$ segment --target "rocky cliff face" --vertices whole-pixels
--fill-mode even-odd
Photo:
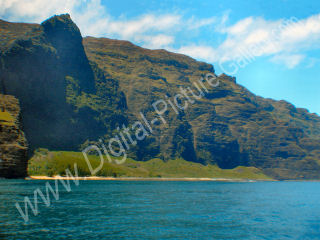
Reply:
[[[21,130],[20,115],[20,109],[18,100],[12,96],[0,94],[0,177],[11,178],[25,177],[27,172],[26,173],[27,165],[27,143],[23,131]]]
[[[89,62],[84,51],[81,34],[78,28],[72,21],[69,15],[62,15],[51,18],[40,25],[26,25],[24,34],[16,29],[24,28],[18,24],[14,24],[1,21],[0,28],[4,35],[0,35],[3,41],[1,50],[1,73],[4,86],[8,94],[16,96],[21,102],[23,125],[30,147],[30,152],[39,147],[60,150],[79,150],[81,144],[87,141],[95,140],[110,133],[110,127],[115,127],[115,120],[122,122],[126,121],[125,113],[126,107],[124,95],[118,89],[118,84],[111,79],[106,79],[103,74],[94,63]]]
[[[192,89],[197,93],[194,83],[208,73],[215,74],[213,66],[183,55],[171,53],[164,50],[150,50],[141,48],[125,41],[89,37],[82,39],[80,31],[67,14],[51,18],[40,25],[16,24],[0,21],[1,43],[1,72],[4,80],[3,85],[7,92],[15,96],[21,101],[23,124],[31,150],[40,147],[48,148],[52,150],[79,150],[84,146],[99,139],[106,141],[112,136],[112,131],[123,124],[129,125],[140,118],[140,112],[144,113],[150,122],[155,116],[152,104],[159,99],[168,100],[180,91],[180,87]],[[212,88],[186,109],[179,109],[179,114],[169,110],[164,116],[167,124],[154,124],[154,132],[129,152],[130,156],[138,160],[147,160],[157,157],[165,160],[180,158],[205,164],[212,163],[222,168],[233,168],[237,166],[255,166],[274,178],[283,179],[320,179],[320,117],[303,109],[298,109],[289,103],[258,97],[236,83],[236,78],[224,75],[218,77],[220,83],[218,87]]]
[[[205,164],[209,162],[216,164],[222,168],[233,168],[240,165],[247,166],[254,166],[262,169],[266,173],[274,178],[281,179],[320,178],[320,169],[319,165],[320,155],[320,117],[303,109],[298,109],[288,102],[266,99],[256,96],[243,87],[236,83],[236,79],[223,74],[218,77],[221,85],[212,89],[177,117],[171,110],[166,117],[168,126],[161,125],[157,128],[158,132],[141,143],[137,158],[146,160],[152,157],[167,159],[178,157]],[[151,113],[155,110],[151,108],[153,102],[159,99],[166,99],[166,96],[172,96],[180,92],[179,88],[183,86],[198,90],[191,84],[209,72],[214,74],[214,70],[211,65],[196,61],[186,56],[172,53],[162,50],[150,50],[141,48],[128,42],[108,39],[87,37],[84,41],[85,49],[90,60],[96,62],[98,66],[114,79],[118,80],[121,89],[126,95],[131,121],[137,118],[140,111],[147,114],[150,120],[154,117]]]

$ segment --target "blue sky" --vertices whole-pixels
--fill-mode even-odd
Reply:
[[[278,100],[284,99],[292,103],[297,107],[307,108],[311,112],[320,113],[320,1],[315,0],[301,1],[294,0],[246,1],[227,0],[221,1],[206,0],[202,1],[190,0],[161,1],[149,0],[55,0],[0,0],[0,18],[11,21],[40,22],[53,15],[68,12],[79,27],[84,36],[89,35],[97,37],[105,37],[128,40],[140,46],[155,49],[163,48],[175,52],[182,53],[203,61],[213,64],[218,74],[225,72],[235,76],[238,82],[256,94]]]

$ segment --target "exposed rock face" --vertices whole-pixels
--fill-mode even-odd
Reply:
[[[15,29],[20,25],[2,22],[2,28],[6,28],[6,34],[1,36],[4,40],[1,56],[1,69],[7,93],[16,96],[20,101],[22,110],[23,124],[30,148],[30,154],[35,148],[42,147],[58,150],[79,150],[81,144],[87,141],[94,140],[110,133],[111,126],[115,127],[115,121],[126,122],[125,112],[126,106],[124,95],[118,89],[117,83],[110,79],[106,79],[103,74],[94,64],[89,62],[84,51],[81,34],[78,28],[72,21],[69,15],[54,16],[40,25],[32,25],[25,28],[25,34],[21,36],[20,31],[15,34]],[[6,38],[7,34],[11,38]],[[17,37],[16,41],[13,36]]]
[[[231,168],[241,165],[258,167],[271,176],[278,179],[320,179],[320,118],[315,114],[310,114],[306,109],[297,109],[290,103],[257,97],[242,86],[238,85],[235,78],[223,74],[218,77],[220,81],[220,86],[209,90],[203,99],[198,100],[178,117],[172,111],[166,117],[169,126],[160,125],[156,134],[140,144],[139,159],[148,159],[154,156],[167,159],[179,156],[191,161],[206,163],[215,163],[222,168]],[[215,73],[211,65],[196,61],[186,56],[172,53],[162,50],[147,50],[134,45],[128,42],[108,39],[88,37],[84,39],[84,44],[88,57],[114,79],[118,80],[121,89],[126,95],[131,120],[134,120],[139,112],[152,113],[152,103],[158,99],[162,99],[180,92],[179,86],[189,87],[195,89],[191,82],[196,81],[207,72]],[[150,114],[149,119],[154,118]]]
[[[4,95],[0,94],[0,149],[0,177],[11,178],[17,178],[26,176],[27,162],[27,143],[20,125],[20,109],[18,100],[12,96],[8,95]]]
[[[21,103],[24,128],[31,150],[40,147],[56,150],[81,150],[80,144],[86,145],[99,139],[106,141],[112,136],[112,131],[124,123],[129,125],[139,118],[140,111],[150,120],[156,116],[151,104],[160,99],[171,97],[180,92],[180,87],[196,89],[192,83],[208,73],[214,74],[214,69],[212,65],[197,61],[184,55],[171,53],[164,50],[147,50],[125,41],[89,37],[82,39],[80,31],[67,14],[51,18],[40,25],[16,24],[0,21],[1,43],[1,71],[5,80],[4,85],[8,93],[17,97]],[[165,160],[179,158],[204,164],[213,163],[222,168],[233,168],[237,166],[253,166],[261,169],[270,176],[280,179],[320,179],[320,117],[303,109],[298,109],[289,103],[258,97],[236,83],[236,79],[224,74],[218,77],[220,85],[211,90],[185,110],[179,110],[178,116],[172,109],[165,116],[168,125],[160,124],[154,125],[154,133],[129,151],[130,156],[138,160],[147,160],[157,157]]]

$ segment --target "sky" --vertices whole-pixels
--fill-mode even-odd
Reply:
[[[310,112],[320,114],[320,1],[316,0],[254,0],[241,1],[237,0],[156,0],[22,0],[0,0],[0,19],[17,22],[25,22],[40,23],[54,14],[69,13],[80,29],[83,36],[105,37],[117,39],[128,40],[140,46],[152,49],[166,49],[170,51],[188,55],[198,60],[213,64],[217,74],[224,72],[237,78],[237,82],[256,94],[263,97],[289,101],[297,107],[307,108]]]

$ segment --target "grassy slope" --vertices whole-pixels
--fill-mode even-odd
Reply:
[[[14,118],[9,112],[5,111],[4,112],[0,111],[0,124],[4,125],[13,126],[14,126],[15,122],[15,119]]]
[[[252,167],[238,167],[233,169],[225,170],[219,168],[215,165],[207,165],[207,166],[197,163],[190,162],[180,159],[171,160],[164,162],[160,159],[152,159],[145,162],[128,159],[125,163],[121,165],[105,162],[102,169],[95,175],[100,176],[131,177],[172,177],[209,178],[219,178],[242,179],[259,179],[263,180],[272,179],[262,173],[259,169]],[[65,169],[68,168],[73,172],[75,162],[77,164],[79,176],[91,176],[90,172],[83,156],[81,152],[49,152],[45,150],[38,150],[29,162],[28,170],[28,174],[32,176],[39,176],[44,175],[48,176],[61,175],[65,175]],[[89,159],[93,167],[100,165],[100,157],[90,154]]]

